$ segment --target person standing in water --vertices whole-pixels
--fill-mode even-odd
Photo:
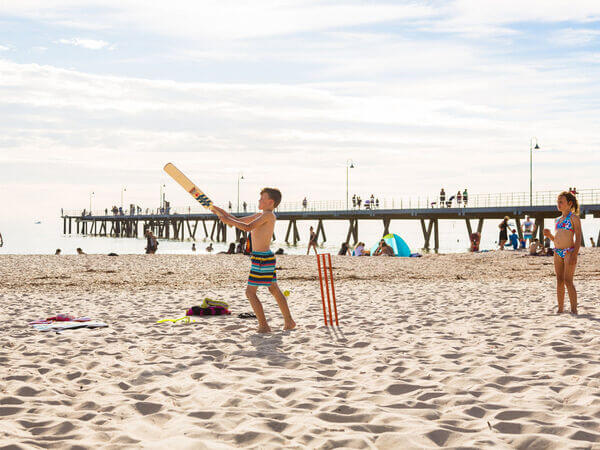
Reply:
[[[557,196],[557,209],[563,214],[556,219],[554,236],[549,229],[544,229],[544,235],[553,241],[555,246],[554,253],[554,262],[557,281],[557,298],[558,308],[557,313],[564,313],[564,306],[565,286],[568,292],[572,314],[578,314],[577,293],[573,282],[574,274],[577,265],[578,255],[582,242],[582,236],[581,221],[579,217],[579,207],[577,199],[571,192],[563,191]]]
[[[317,241],[318,239],[316,234],[314,231],[313,227],[311,225],[310,229],[309,242],[308,241],[307,256],[309,253],[311,248],[313,248],[316,255],[318,253],[317,250]]]
[[[499,236],[499,242],[500,250],[504,250],[504,246],[506,243],[508,239],[508,225],[509,217],[505,216],[503,221],[499,224],[500,231]]]

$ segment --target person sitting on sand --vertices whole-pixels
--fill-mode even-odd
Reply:
[[[351,253],[349,246],[347,242],[343,242],[339,251],[338,250],[338,255],[340,256],[344,256],[349,255],[347,256],[352,256]]]
[[[230,243],[228,250],[226,251],[219,252],[219,254],[235,254],[236,247],[235,249],[235,243]]]
[[[243,254],[246,242],[246,238],[244,237],[240,237],[239,242],[236,247],[236,251],[234,252],[237,254]]]
[[[214,249],[212,243],[210,243],[209,246],[207,246],[205,250],[209,253],[211,253]]]
[[[61,253],[61,249],[56,249],[55,254],[56,255],[60,255]]]
[[[537,256],[543,253],[543,246],[539,241],[538,239],[534,238],[531,242],[529,248],[529,255],[533,256]]]
[[[87,253],[83,252],[84,251],[80,248],[77,248],[76,250],[78,255],[84,255]]]
[[[390,246],[382,239],[380,242],[378,247],[373,254],[373,256],[394,256],[394,252],[391,246]]]
[[[355,247],[355,248],[352,253],[354,257],[355,256],[362,256],[364,253],[364,249],[365,245],[363,242],[359,242]]]
[[[271,331],[266,318],[262,304],[257,295],[258,286],[265,286],[276,300],[284,320],[284,330],[290,330],[296,327],[288,306],[287,300],[278,286],[276,272],[276,258],[270,247],[277,218],[273,212],[279,205],[282,197],[280,190],[273,188],[263,188],[260,193],[258,208],[262,212],[238,219],[217,206],[213,206],[213,210],[224,224],[233,226],[245,232],[251,232],[252,240],[251,268],[246,289],[246,295],[258,320],[258,333],[267,333]]]
[[[509,238],[510,238],[510,242],[514,250],[518,250],[519,244],[519,240],[516,229],[513,229],[511,234]]]
[[[596,247],[596,243],[594,241],[593,237],[590,237],[591,246],[594,247]],[[0,237],[1,239],[1,234]]]

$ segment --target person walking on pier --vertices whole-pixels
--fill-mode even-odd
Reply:
[[[442,188],[440,192],[440,201],[439,205],[440,207],[444,207],[445,205],[446,194],[445,193],[444,188]]]
[[[463,192],[462,198],[463,196],[463,201],[464,207],[467,207],[468,199],[468,193],[466,187]]]
[[[500,228],[499,241],[500,250],[504,250],[505,245],[508,240],[508,230],[509,224],[508,226],[509,217],[505,216],[503,220],[499,225],[498,227]]]
[[[355,209],[357,205],[357,197],[355,193],[352,198],[352,201],[353,209]]]
[[[357,208],[360,209],[361,207],[362,200],[360,196],[358,196],[357,199]]]
[[[318,239],[317,235],[314,231],[313,227],[311,225],[310,229],[309,242],[308,240],[307,256],[309,253],[311,248],[313,248],[316,255],[318,253],[317,250],[317,243]]]
[[[243,211],[246,212],[247,212],[247,204],[245,200],[243,203]]]
[[[229,201],[228,206],[229,211],[231,214],[232,210],[232,203],[233,202]]]
[[[307,208],[307,199],[305,196],[302,202],[303,209],[306,210]]]
[[[456,195],[457,206],[460,208],[461,207],[462,199],[462,195],[460,190],[459,190]]]

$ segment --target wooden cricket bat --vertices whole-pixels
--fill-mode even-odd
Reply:
[[[164,170],[179,184],[198,201],[201,205],[210,210],[214,212],[213,209],[213,204],[212,200],[179,170],[171,163],[169,163],[164,166]]]

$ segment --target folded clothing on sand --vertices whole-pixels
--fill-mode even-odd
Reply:
[[[186,316],[193,316],[216,315],[228,315],[232,313],[226,308],[222,306],[210,306],[208,307],[194,306],[186,311]]]

